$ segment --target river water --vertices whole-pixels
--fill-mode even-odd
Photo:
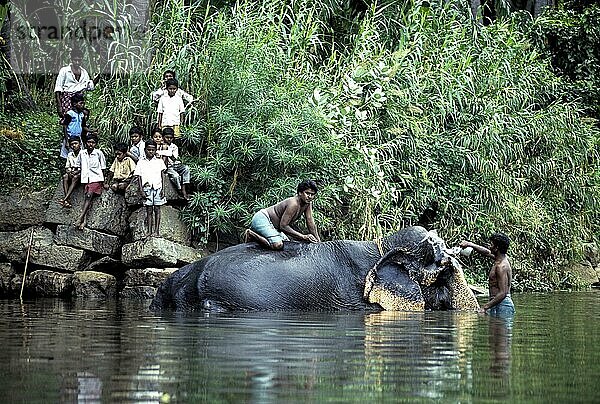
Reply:
[[[72,302],[55,299],[38,299],[20,304],[19,300],[0,300],[0,391],[3,402],[49,403],[68,402],[256,402],[474,402],[600,402],[600,290],[582,292],[514,295],[517,313],[512,322],[473,313],[444,312],[426,313],[251,313],[178,315],[171,313],[158,316],[147,310],[147,303]]]

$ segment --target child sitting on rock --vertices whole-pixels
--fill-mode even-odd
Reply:
[[[140,127],[134,126],[129,130],[130,144],[129,150],[126,155],[131,158],[136,164],[140,158],[144,158],[145,153],[144,152],[145,147],[145,143],[143,139],[143,133]]]
[[[160,153],[166,157],[167,175],[178,191],[186,200],[190,199],[187,188],[190,181],[190,170],[188,166],[181,163],[179,159],[179,147],[173,142],[174,136],[174,130],[171,128],[164,128],[163,133],[164,142],[167,147],[168,148]]]
[[[136,167],[136,163],[131,158],[126,155],[128,148],[125,143],[119,143],[114,146],[115,158],[109,170],[104,186],[105,190],[111,188],[113,192],[124,191],[129,184],[134,171]]]
[[[71,208],[70,197],[75,187],[79,183],[80,177],[80,169],[76,166],[81,147],[80,139],[76,137],[69,139],[69,146],[71,150],[67,156],[65,167],[65,173],[62,177],[62,184],[64,197],[58,201],[64,208]]]
[[[145,233],[148,236],[159,236],[159,231],[161,219],[161,211],[160,207],[166,203],[162,190],[162,173],[166,170],[166,166],[162,158],[156,156],[156,152],[157,146],[154,140],[148,140],[145,145],[145,158],[139,160],[133,175],[139,182],[139,187],[143,192],[145,199],[144,204],[146,208]]]

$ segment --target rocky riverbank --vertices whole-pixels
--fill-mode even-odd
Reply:
[[[130,186],[124,196],[108,190],[94,200],[85,229],[79,230],[73,224],[79,216],[83,202],[83,187],[78,187],[72,197],[72,209],[64,208],[56,202],[63,196],[62,187],[58,184],[57,189],[25,194],[15,193],[0,197],[3,211],[0,215],[0,297],[14,297],[20,294],[26,262],[27,268],[24,285],[24,296],[35,297],[152,298],[157,288],[164,279],[179,267],[197,260],[208,254],[208,250],[200,250],[192,247],[191,233],[180,219],[180,211],[184,203],[165,176],[165,196],[168,202],[161,210],[162,217],[159,237],[144,238],[142,230],[145,212],[135,186]]]
[[[107,190],[93,202],[86,229],[80,230],[71,224],[77,220],[83,204],[83,190],[80,186],[72,196],[73,208],[67,209],[56,203],[63,195],[60,184],[55,189],[31,193],[15,192],[0,197],[0,297],[18,297],[21,291],[26,261],[27,267],[23,293],[28,297],[65,297],[150,299],[154,297],[157,287],[175,270],[216,250],[217,246],[201,250],[193,247],[191,234],[180,218],[180,212],[185,203],[173,188],[167,178],[163,178],[168,205],[162,207],[161,237],[144,238],[142,231],[145,213],[135,188],[131,186],[123,196]],[[584,260],[569,267],[566,272],[571,284],[582,286],[599,286],[600,268],[600,251],[595,243],[584,244]],[[238,241],[229,239],[222,247]]]

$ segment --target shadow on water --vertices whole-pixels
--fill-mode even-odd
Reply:
[[[172,313],[157,316],[147,311],[147,305],[97,302],[70,302],[54,299],[43,299],[27,302],[22,307],[18,302],[0,300],[0,373],[0,391],[17,401],[72,402],[157,402],[242,401],[246,402],[319,401],[484,401],[499,402],[519,400],[561,401],[575,394],[587,401],[598,398],[595,385],[600,367],[596,350],[589,350],[591,336],[598,335],[598,323],[582,312],[600,301],[599,294],[589,292],[577,295],[523,295],[516,298],[517,316],[511,321],[470,313],[448,312],[409,313],[395,312],[368,313],[253,313],[180,315]],[[560,308],[557,313],[547,310],[548,306]]]

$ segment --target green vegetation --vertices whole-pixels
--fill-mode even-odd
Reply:
[[[58,118],[42,111],[36,111],[27,113],[6,113],[0,112],[0,141],[2,145],[0,149],[0,160],[3,164],[0,179],[0,185],[4,192],[20,187],[39,189],[52,185],[58,182],[62,165],[58,155],[57,146],[60,141],[60,134],[56,129]]]
[[[600,24],[600,5],[595,5],[581,10],[565,9],[551,10],[535,21],[531,28],[531,38],[551,59],[552,68],[555,73],[563,78],[563,99],[569,101],[578,101],[582,106],[586,114],[596,119],[600,119]]]
[[[403,226],[417,223],[423,210],[433,207],[437,214],[431,224],[452,245],[464,238],[483,243],[492,231],[504,231],[515,241],[511,251],[515,268],[514,286],[518,290],[539,290],[575,286],[562,266],[580,257],[581,241],[593,241],[598,231],[598,132],[579,98],[572,97],[564,81],[553,74],[549,61],[530,41],[537,25],[519,13],[484,28],[474,24],[463,2],[409,6],[396,0],[376,3],[364,10],[341,8],[330,2],[295,1],[288,5],[276,0],[262,2],[240,1],[232,7],[212,8],[171,0],[154,10],[149,40],[141,54],[153,54],[149,70],[129,75],[117,74],[101,84],[88,100],[94,122],[107,142],[125,139],[130,125],[149,127],[156,117],[148,94],[159,85],[161,74],[167,67],[176,70],[182,87],[199,99],[188,111],[183,131],[186,162],[190,165],[197,191],[182,216],[204,241],[219,233],[239,234],[256,210],[292,194],[299,179],[314,178],[323,186],[316,203],[316,219],[324,238],[376,239]],[[470,275],[475,282],[484,283],[487,263]]]

